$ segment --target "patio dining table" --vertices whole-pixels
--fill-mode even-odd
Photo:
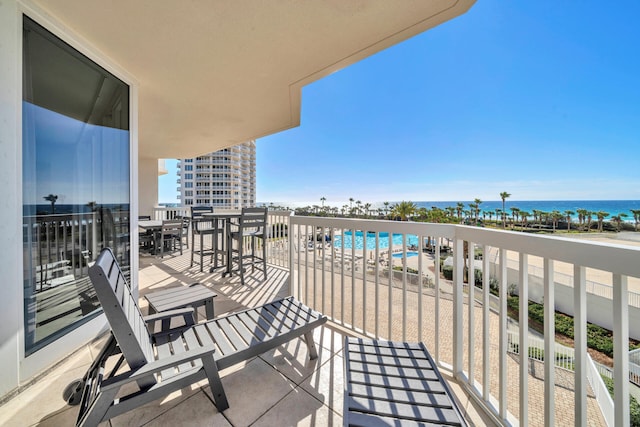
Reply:
[[[229,231],[232,219],[238,219],[242,216],[240,212],[228,211],[230,212],[222,212],[204,213],[202,214],[203,218],[209,219],[213,220],[216,225],[218,221],[222,221],[223,225],[222,242],[222,247],[226,249],[226,262],[225,271],[222,276],[224,277],[232,274],[231,247],[232,242],[229,241]],[[210,267],[210,272],[214,272],[214,267]]]
[[[139,220],[138,223],[139,228],[143,229],[154,236],[154,240],[153,251],[149,247],[149,253],[155,254],[156,248],[155,239],[156,233],[159,233],[162,229],[162,220]]]
[[[158,231],[162,228],[162,221],[158,220],[141,220],[139,221],[138,222],[138,226],[143,229],[145,230]]]

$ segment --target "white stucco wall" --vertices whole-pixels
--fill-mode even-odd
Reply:
[[[139,158],[137,163],[138,165],[138,209],[139,215],[153,215],[153,208],[158,204],[158,159],[152,158]]]
[[[591,293],[587,293],[587,321],[613,331],[613,307],[612,300]],[[573,316],[574,312],[573,303],[573,298],[574,288],[555,281],[554,287],[555,291],[555,309],[566,314]],[[544,284],[542,278],[530,274],[528,279],[529,289],[529,300],[539,303],[543,303],[544,297]],[[640,339],[640,308],[629,306],[629,336],[634,339]],[[512,268],[508,268],[507,275],[509,284],[515,284],[519,283],[519,274],[517,270]],[[492,263],[491,268],[492,275],[497,277],[497,270],[496,265]]]

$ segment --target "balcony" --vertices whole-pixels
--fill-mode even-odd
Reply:
[[[140,294],[166,287],[201,282],[219,293],[215,303],[216,314],[257,305],[291,293],[313,308],[326,314],[332,320],[314,335],[320,354],[318,362],[306,361],[306,347],[297,340],[221,373],[231,406],[223,415],[217,412],[203,383],[111,420],[111,425],[174,424],[190,419],[199,424],[264,425],[341,425],[343,379],[341,350],[344,334],[425,342],[461,404],[465,417],[477,425],[606,425],[608,419],[616,425],[628,424],[628,401],[630,364],[626,347],[630,328],[640,323],[632,320],[637,307],[626,288],[640,279],[640,249],[605,244],[454,225],[289,216],[287,212],[270,212],[269,272],[267,281],[258,273],[242,288],[237,277],[222,278],[221,271],[200,273],[198,267],[189,268],[189,253],[160,259],[147,255],[140,255]],[[91,343],[38,383],[3,406],[0,423],[30,425],[40,422],[70,425],[77,409],[64,406],[59,396],[64,385],[80,374],[96,353],[97,343]],[[594,288],[585,286],[592,275],[602,272],[611,278],[612,327],[615,339],[614,373],[616,402],[606,407],[606,398],[592,374],[586,346],[586,320],[593,316]],[[568,287],[573,302],[576,336],[569,363],[563,365],[553,358],[536,361],[531,348],[543,347],[545,354],[560,353],[548,320],[542,338],[535,338],[522,326],[528,323],[522,314],[516,322],[507,317],[507,290],[535,299],[541,291],[547,320],[552,318],[552,307],[567,302],[559,300]],[[474,290],[474,304],[469,304],[469,288],[464,281],[466,263],[473,278],[475,269],[483,272],[482,285]],[[453,280],[447,280],[434,273],[442,255],[446,254],[453,263]],[[557,272],[567,267],[574,273],[568,286]],[[169,210],[157,210],[156,218],[177,213]],[[489,293],[491,275],[499,296]],[[518,352],[518,348],[529,348],[529,352]],[[541,262],[542,271],[533,268]],[[38,400],[37,408],[29,403]]]

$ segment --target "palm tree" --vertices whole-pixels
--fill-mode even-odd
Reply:
[[[533,209],[532,214],[534,223],[538,223],[541,222],[541,211],[536,209]]]
[[[444,209],[448,212],[447,213],[450,218],[454,218],[455,212],[456,212],[456,208],[452,207],[453,206],[449,206]]]
[[[97,205],[96,201],[91,201],[87,203],[87,205],[93,213],[94,212],[97,210]]]
[[[516,207],[511,207],[510,209],[512,212],[512,223],[515,224],[516,220],[517,222],[519,211],[520,213],[520,209]]]
[[[324,210],[324,202],[326,201],[326,197],[322,196],[324,197],[321,197],[320,199],[322,203],[322,207]]]
[[[598,222],[598,231],[601,232],[603,231],[603,224],[604,218],[610,215],[608,212],[601,211],[597,211],[596,214]]]
[[[354,203],[354,198],[349,198],[349,207],[351,210],[352,206],[353,201]]]
[[[476,205],[475,214],[475,220],[477,226],[478,224],[480,209],[480,205],[483,203],[481,199],[477,198],[475,199],[474,200],[474,204]]]
[[[628,217],[628,214],[624,213],[620,213],[619,216],[622,222],[623,222],[626,220],[624,219]],[[619,229],[618,231],[620,231]]]
[[[470,221],[476,218],[476,214],[478,207],[479,206],[475,203],[469,203],[468,206],[469,208],[467,216],[468,216]],[[477,222],[476,220],[476,224],[477,226]]]
[[[592,217],[594,213],[594,212],[591,211],[587,211],[585,215],[586,221],[586,227],[587,231],[590,231],[592,221]]]
[[[458,202],[456,207],[457,217],[458,215],[458,219],[461,223],[462,217],[462,212],[464,209],[464,204],[460,202]]]
[[[582,229],[586,219],[588,212],[588,210],[584,209],[577,209],[578,218],[579,224],[579,228]]]
[[[522,221],[521,226],[523,230],[525,228],[527,224],[527,220],[530,215],[532,214],[526,211],[520,211],[519,214]]]
[[[408,217],[415,213],[417,210],[417,205],[414,204],[416,203],[403,201],[399,203],[392,206],[392,215],[400,217],[401,221],[408,221]]]
[[[621,215],[625,215],[627,214],[620,214],[620,215],[612,216],[611,220],[616,224],[616,231],[619,232],[621,227],[622,219]]]
[[[58,196],[53,194],[49,194],[48,196],[43,197],[43,198],[51,203],[51,213],[54,214],[55,214],[55,204],[58,198]]]
[[[635,226],[635,231],[638,231],[638,226],[640,222],[640,209],[636,209],[638,210],[631,210],[632,213],[634,218]]]
[[[506,192],[501,192],[500,195],[500,197],[502,201],[502,212],[504,213],[503,216],[503,228],[506,228],[506,216],[505,203],[506,199],[510,197],[511,195],[510,193]]]
[[[566,217],[567,223],[567,231],[570,231],[571,225],[571,219],[575,212],[570,210],[565,210],[564,213]]]
[[[358,200],[355,202],[357,207],[357,211],[358,215],[361,215],[361,206],[362,202],[359,200]]]
[[[555,231],[559,220],[563,218],[563,216],[559,211],[555,210],[553,211],[552,211],[550,215],[552,222],[553,228],[554,233]]]
[[[383,201],[384,208],[384,212],[385,216],[388,215],[389,209],[389,204],[391,204],[387,201],[385,201],[384,203]]]
[[[363,207],[364,213],[366,218],[367,217],[368,217],[370,213],[371,205],[370,203],[365,203]]]

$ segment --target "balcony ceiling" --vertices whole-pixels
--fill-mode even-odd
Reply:
[[[245,1],[237,0],[217,1],[121,0],[99,1],[73,0],[35,0],[36,4],[129,72],[139,84],[139,156],[150,158],[168,158],[191,157],[300,125],[301,87],[463,13],[475,0],[407,0]]]

